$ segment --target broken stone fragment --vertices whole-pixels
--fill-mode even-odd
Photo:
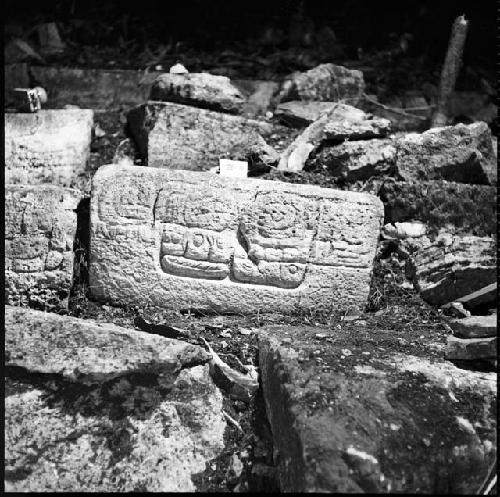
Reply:
[[[268,165],[276,163],[279,158],[278,154],[267,144],[262,136],[270,134],[273,128],[267,123],[241,117],[173,103],[161,102],[149,102],[130,111],[128,115],[129,128],[142,156],[147,159],[148,166],[175,169],[200,170],[208,170],[219,165],[219,159],[224,158],[235,160],[260,161]]]
[[[459,338],[467,339],[472,338],[488,338],[497,336],[497,313],[486,316],[472,316],[461,319],[456,319],[452,320],[448,323],[453,331],[453,335]]]
[[[223,112],[233,113],[235,114],[240,113],[245,103],[245,98],[235,86],[231,83],[230,79],[224,76],[220,76],[207,73],[196,73],[178,74],[164,73],[157,78],[152,84],[149,100],[178,103]]]
[[[364,89],[364,84],[363,73],[358,70],[351,70],[343,66],[328,63],[322,64],[306,72],[296,72],[287,77],[284,82],[278,98],[279,102],[283,102],[293,100],[316,101],[341,101],[355,105],[361,99]]]
[[[435,241],[424,245],[412,255],[408,262],[407,269],[407,276],[413,279],[415,285],[424,300],[433,305],[442,305],[455,301],[471,293],[497,281],[496,253],[496,243],[494,239],[489,237],[463,236],[438,237]],[[495,292],[490,292],[474,300],[474,305],[495,301]]]
[[[481,338],[470,338],[466,339],[453,336],[447,336],[446,353],[446,357],[450,360],[476,360],[496,358],[497,356],[497,337]]]
[[[476,184],[496,184],[497,168],[492,146],[491,133],[486,123],[479,122],[469,125],[459,124],[455,126],[433,128],[420,134],[416,133],[407,134],[397,138],[395,144],[397,149],[396,164],[397,172],[401,179],[408,180],[444,180]]]
[[[420,182],[416,181],[385,181],[380,190],[379,195],[385,206],[385,222],[401,222],[415,220],[423,221],[430,226],[440,228],[448,224],[454,225],[457,230],[479,236],[486,236],[495,233],[497,228],[496,223],[497,210],[496,197],[496,188],[492,186],[478,185],[472,185],[441,180]]]
[[[274,116],[287,125],[298,128],[307,126],[321,117],[325,113],[331,111],[336,106],[336,102],[304,101],[290,101],[281,103],[278,105],[274,112]]]
[[[110,323],[102,323],[28,309],[5,306],[5,338],[6,366],[14,366],[21,367],[33,373],[57,374],[71,381],[88,385],[106,382],[122,376],[133,374],[152,374],[160,377],[163,385],[173,384],[181,369],[209,362],[211,356],[201,347],[184,342],[117,326]]]
[[[5,192],[5,303],[17,305],[32,305],[60,309],[66,308],[73,278],[74,240],[77,227],[77,218],[76,209],[81,198],[80,191],[49,185],[12,185],[6,184]]]
[[[425,224],[420,222],[403,222],[401,223],[389,223],[385,225],[382,229],[382,236],[387,239],[397,239],[416,238],[424,236],[427,232],[427,228]]]
[[[36,113],[5,113],[5,183],[17,183],[32,184],[49,183],[64,186],[76,186],[78,175],[85,172],[90,153],[91,130],[93,122],[93,111],[86,109],[41,110]]]

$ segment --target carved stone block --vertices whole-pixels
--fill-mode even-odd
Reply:
[[[64,186],[73,186],[77,184],[77,176],[85,171],[90,152],[91,131],[93,120],[93,111],[86,109],[72,109],[68,110],[42,110],[34,114],[16,113],[5,114],[5,183],[15,183],[32,184],[49,183]]]
[[[74,252],[73,246],[77,223],[76,209],[80,198],[79,191],[48,185],[29,186],[25,185],[6,185],[5,190],[5,303],[16,305],[34,305],[38,307],[63,308],[67,306],[67,299],[72,284]]]
[[[90,289],[94,298],[120,305],[138,305],[180,309],[195,308],[220,312],[278,312],[322,306],[328,309],[363,308],[367,298],[373,261],[383,214],[382,202],[372,195],[262,180],[226,178],[204,173],[132,166],[109,165],[100,168],[93,179],[91,209]]]

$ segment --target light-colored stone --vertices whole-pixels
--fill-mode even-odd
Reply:
[[[474,360],[496,358],[497,356],[497,337],[481,338],[459,338],[455,336],[447,336],[446,353],[446,357],[451,360]]]
[[[420,134],[412,133],[404,135],[396,140],[397,153],[396,164],[398,175],[405,180],[432,180],[441,179],[463,183],[480,184],[496,184],[497,168],[491,141],[491,133],[486,123],[479,122],[469,125],[459,124],[455,126],[433,128]]]
[[[411,257],[407,268],[409,277],[413,279],[416,286],[424,300],[434,305],[443,305],[458,300],[462,297],[493,283],[497,282],[496,251],[496,243],[494,239],[489,237],[463,236],[452,236],[439,237],[433,242],[425,244]],[[480,297],[475,300],[474,305],[495,301],[496,290]],[[472,301],[467,304],[472,305]]]
[[[78,191],[50,185],[5,185],[5,303],[17,305],[39,305],[60,308],[65,308],[72,283],[74,254],[73,247],[77,224],[76,209],[81,197]]]
[[[164,386],[172,385],[181,369],[207,363],[211,356],[201,347],[184,342],[117,326],[110,323],[103,323],[29,309],[5,306],[5,342],[6,366],[16,366],[38,373],[60,375],[68,380],[89,385],[108,381],[124,375],[140,373],[157,375],[161,377]]]
[[[172,388],[165,389],[155,383],[154,378],[146,382],[129,377],[89,387],[52,379],[42,384],[38,376],[33,387],[24,379],[20,389],[5,397],[5,480],[12,492],[195,492],[196,488],[193,477],[205,471],[209,461],[219,456],[224,446],[223,438],[226,425],[223,414],[223,396],[211,381],[206,364],[181,371]],[[12,380],[7,378],[6,390]]]
[[[212,174],[152,168],[109,166],[100,167],[93,179],[91,210],[90,287],[93,298],[122,305],[150,305],[163,308],[199,308],[221,312],[272,312],[319,306],[338,309],[347,307],[362,308],[366,301],[383,211],[381,202],[372,195],[262,180],[224,178]]]
[[[306,72],[295,72],[285,79],[279,97],[279,101],[282,102],[293,100],[318,101],[343,101],[354,105],[361,99],[365,86],[362,72],[358,70],[351,70],[343,66],[328,63],[322,64]]]
[[[164,73],[157,78],[152,84],[149,100],[178,103],[222,112],[235,113],[240,113],[245,103],[245,98],[235,86],[231,83],[230,79],[224,76],[220,76],[207,73],[198,73],[176,74]]]
[[[274,116],[288,125],[299,128],[307,126],[321,117],[321,115],[330,111],[336,106],[336,102],[306,101],[290,101],[281,103],[275,108]]]
[[[261,135],[270,134],[272,128],[268,123],[173,103],[161,102],[149,102],[130,111],[128,115],[129,128],[142,156],[146,158],[148,166],[175,169],[206,170],[219,165],[219,159],[246,160],[257,158],[268,165],[278,161],[279,156],[264,140]]]
[[[397,239],[416,238],[424,236],[427,232],[427,228],[425,224],[418,222],[405,222],[389,223],[385,225],[382,230],[382,235],[387,239]]]
[[[70,109],[66,110],[42,110],[36,113],[13,113],[5,114],[5,183],[17,183],[32,184],[49,183],[64,186],[74,186],[77,182],[77,176],[85,171],[90,154],[91,129],[93,122],[93,111],[86,109]]]
[[[497,313],[486,316],[472,316],[461,319],[450,320],[449,325],[453,331],[453,335],[460,338],[485,338],[497,336]]]

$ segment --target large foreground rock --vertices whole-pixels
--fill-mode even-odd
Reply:
[[[102,383],[129,374],[154,374],[160,376],[165,386],[174,382],[181,369],[208,362],[211,356],[203,348],[185,342],[124,328],[108,323],[103,324],[87,320],[28,309],[5,306],[5,342],[6,366],[17,366],[36,373],[60,375],[66,379],[86,384]]]
[[[265,403],[273,435],[274,451],[281,492],[288,492],[450,494],[471,494],[477,491],[495,460],[496,452],[496,374],[461,370],[443,359],[437,348],[441,343],[429,343],[427,350],[421,346],[412,348],[419,355],[401,354],[401,343],[408,343],[416,339],[408,329],[391,330],[387,334],[369,329],[332,330],[315,327],[279,327],[263,329],[259,337],[259,358]]]
[[[221,312],[272,312],[319,306],[330,308],[364,307],[368,293],[371,270],[382,217],[382,203],[372,195],[260,180],[223,178],[211,174],[142,167],[102,166],[93,178],[91,209],[90,287],[94,298],[122,305],[151,305],[164,308],[199,308]]]
[[[413,279],[415,286],[425,300],[433,305],[446,305],[492,284],[497,282],[497,271],[496,258],[497,244],[493,237],[461,236],[450,236],[438,237],[435,241],[425,244],[411,256],[407,268],[407,275]],[[468,305],[476,305],[496,301],[496,292],[490,292],[468,303]]]
[[[279,101],[282,102],[293,100],[318,101],[342,101],[354,105],[361,99],[364,89],[364,84],[363,73],[358,70],[351,70],[343,66],[328,63],[322,64],[306,72],[296,72],[286,78],[282,86],[279,97]]]
[[[385,222],[390,223],[417,220],[424,222],[432,226],[440,228],[450,224],[456,227],[460,231],[468,232],[477,236],[485,236],[496,233],[497,227],[496,219],[497,215],[496,188],[492,186],[476,185],[436,180],[423,182],[411,181],[396,181],[386,182],[380,187],[379,195],[385,205]]]
[[[432,180],[441,179],[463,183],[480,184],[496,184],[497,178],[497,166],[492,146],[491,133],[486,123],[479,122],[469,125],[459,124],[454,126],[434,128],[420,134],[416,133],[407,134],[397,139],[397,152],[396,166],[399,176],[405,180]]]
[[[5,303],[19,305],[31,305],[66,308],[72,283],[74,254],[73,247],[77,224],[76,210],[81,196],[78,191],[50,185],[5,185]]]
[[[19,183],[32,184],[49,183],[64,186],[73,186],[77,180],[77,176],[85,171],[90,152],[91,130],[93,122],[93,111],[86,109],[73,109],[69,110],[42,110],[36,113],[5,113],[5,183]]]
[[[207,73],[196,73],[176,74],[166,73],[159,76],[152,84],[149,100],[179,103],[212,110],[237,114],[241,112],[245,103],[245,98],[236,87],[232,85],[230,79],[224,76],[214,75]]]
[[[173,103],[149,102],[130,111],[128,115],[129,128],[142,156],[147,159],[148,166],[174,169],[205,170],[218,166],[221,158],[252,161],[259,160],[267,164],[277,163],[278,155],[264,140],[261,134],[268,134],[272,131],[269,124],[240,117]]]

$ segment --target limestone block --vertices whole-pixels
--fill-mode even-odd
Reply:
[[[267,164],[276,163],[279,157],[277,153],[266,143],[261,134],[271,134],[271,126],[266,123],[240,117],[173,103],[161,102],[149,102],[133,109],[128,115],[129,128],[142,156],[146,158],[148,166],[175,169],[198,170],[206,170],[219,165],[219,159],[224,158],[235,160],[253,160],[258,159]]]
[[[446,357],[451,360],[475,360],[497,358],[497,337],[477,338],[473,338],[465,339],[454,336],[447,336],[446,353]]]
[[[50,185],[6,185],[5,190],[5,303],[19,305],[32,304],[65,307],[72,283],[74,254],[73,247],[77,223],[76,209],[81,196],[78,191]]]
[[[67,110],[42,110],[36,113],[5,113],[5,183],[19,183],[32,184],[49,183],[64,186],[71,186],[75,184],[78,174],[84,173],[90,153],[91,130],[93,121],[93,111],[86,109],[71,109]]]
[[[449,326],[452,328],[454,336],[461,338],[482,338],[497,337],[497,313],[486,316],[471,316],[461,319],[454,319],[449,322]]]
[[[149,305],[162,308],[196,308],[221,312],[275,312],[319,306],[336,308],[363,308],[368,295],[370,276],[382,218],[382,203],[372,195],[262,180],[226,178],[206,173],[126,166],[109,165],[100,168],[93,179],[91,210],[90,288],[94,298],[122,305]]]
[[[5,366],[17,366],[36,373],[57,374],[67,379],[88,385],[100,383],[131,374],[155,374],[161,376],[164,385],[173,384],[181,369],[206,363],[212,357],[202,347],[186,342],[128,329],[109,323],[103,323],[29,309],[5,306]]]
[[[420,134],[416,133],[406,134],[396,140],[397,153],[396,166],[399,176],[405,180],[432,180],[441,179],[463,183],[480,184],[496,184],[497,179],[497,167],[492,145],[491,134],[487,124],[483,122],[479,122],[469,125],[459,124],[455,126],[433,128]]]
[[[241,112],[245,103],[245,98],[235,86],[233,86],[229,78],[224,76],[214,75],[207,73],[195,73],[177,74],[163,73],[152,84],[149,100],[179,103],[212,110],[237,114]]]

